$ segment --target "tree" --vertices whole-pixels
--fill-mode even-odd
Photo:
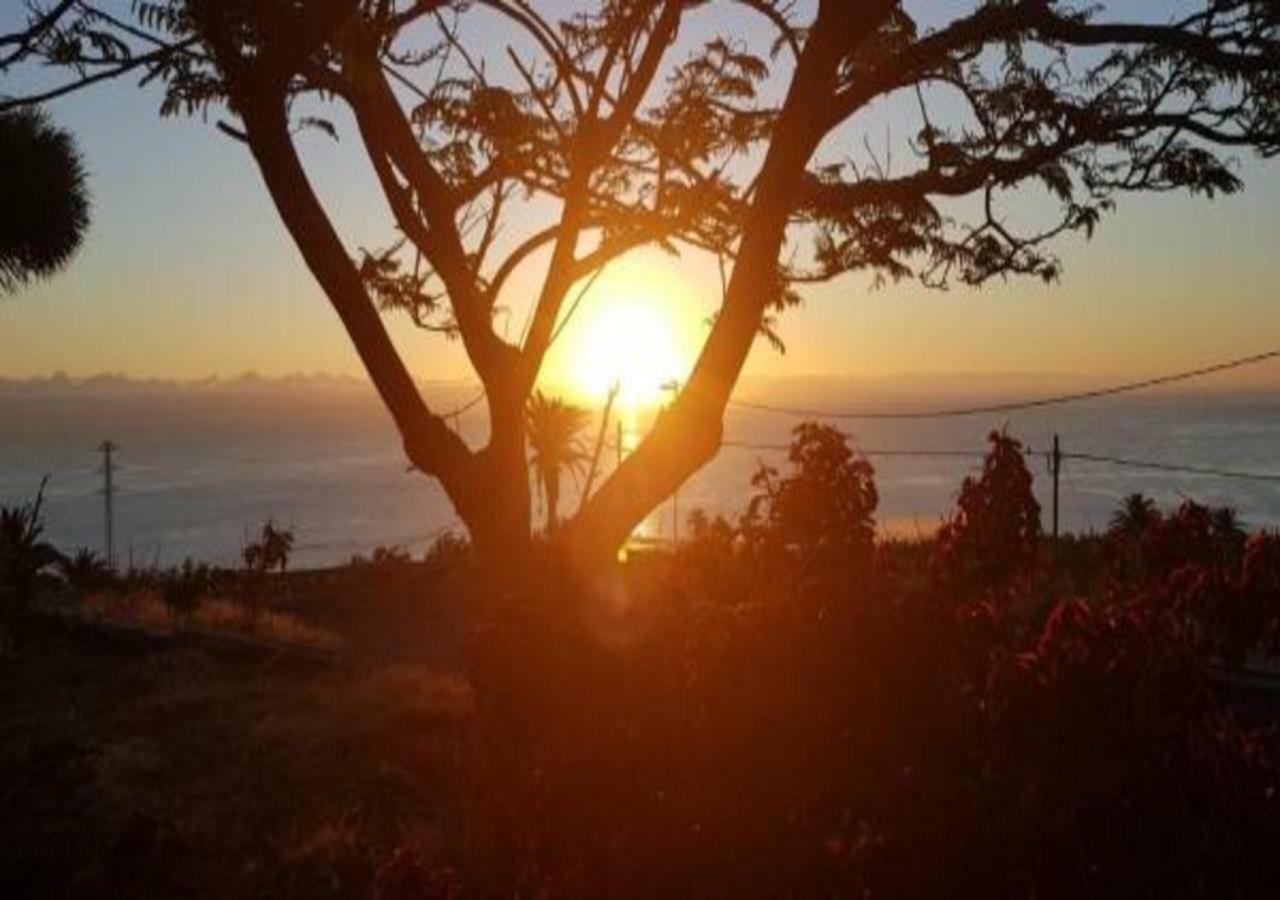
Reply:
[[[541,391],[537,391],[530,400],[527,411],[527,433],[531,454],[530,465],[540,492],[546,503],[546,533],[554,536],[558,527],[558,509],[560,493],[560,477],[562,470],[577,474],[591,458],[582,443],[581,434],[588,421],[588,412],[558,398],[548,399]]]
[[[263,549],[263,556],[266,569],[278,568],[282,575],[287,571],[288,559],[295,541],[295,536],[293,530],[277,528],[273,520],[268,520],[263,527],[261,541]]]
[[[288,558],[295,542],[293,530],[278,528],[272,519],[268,519],[262,527],[259,540],[246,545],[242,550],[242,557],[246,568],[251,573],[264,575],[277,568],[282,575],[287,571]]]
[[[865,573],[874,549],[875,529],[874,514],[879,501],[872,464],[849,447],[847,436],[830,426],[805,422],[794,429],[788,457],[792,472],[784,478],[771,466],[761,466],[751,480],[756,493],[751,500],[742,526],[746,535],[792,549],[808,571]]]
[[[509,563],[530,540],[525,408],[573,291],[618,257],[645,245],[711,256],[726,272],[720,307],[695,366],[667,413],[560,534],[570,551],[585,562],[606,560],[642,518],[718,451],[725,406],[755,341],[806,285],[863,272],[883,281],[914,276],[935,287],[1015,275],[1058,278],[1053,238],[1093,231],[1118,196],[1133,191],[1235,192],[1241,185],[1224,153],[1251,149],[1270,158],[1280,149],[1280,19],[1271,0],[1188,0],[1176,14],[1166,7],[1041,0],[978,0],[956,11],[927,3],[923,26],[896,0],[604,0],[599,3],[521,0],[139,0],[128,23],[83,3],[45,5],[25,39],[40,57],[75,67],[71,81],[15,102],[36,100],[129,72],[166,86],[162,114],[200,113],[248,147],[284,224],[336,311],[400,431],[411,463],[440,482],[473,535],[478,555]],[[294,138],[303,126],[339,134],[331,106],[349,111],[398,233],[382,249],[352,258],[309,179]],[[403,310],[421,327],[460,339],[485,389],[491,425],[487,446],[470,448],[424,400],[380,320],[379,310]],[[541,274],[526,335],[516,344],[500,336],[493,319],[514,292],[518,269]],[[894,109],[902,126],[897,147],[872,150],[868,115],[874,107]],[[1008,195],[1036,193],[1045,199],[1037,222],[1023,221],[1008,208]],[[760,42],[740,23],[749,17],[774,33]],[[685,39],[694,27],[719,35],[695,45]]]
[[[1120,508],[1110,517],[1108,534],[1113,537],[1128,540],[1138,540],[1160,517],[1160,513],[1153,500],[1140,493],[1134,493],[1125,497]]]
[[[66,266],[81,245],[89,223],[89,203],[83,166],[73,139],[67,132],[52,127],[42,112],[33,108],[21,108],[0,113],[0,191],[5,199],[0,205],[0,293],[11,293],[36,278],[47,278]]]
[[[1042,530],[1039,505],[1033,493],[1033,480],[1025,460],[1021,443],[1003,431],[991,431],[981,474],[964,478],[957,500],[955,513],[939,530],[934,552],[933,567],[943,589],[953,592],[957,600],[1006,599],[1033,574],[1038,560]]]

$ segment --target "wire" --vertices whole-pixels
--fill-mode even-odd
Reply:
[[[458,417],[466,413],[476,406],[486,397],[487,393],[485,389],[481,388],[479,392],[471,399],[465,403],[449,411],[438,414],[441,419],[450,419]]]
[[[1124,467],[1243,480],[1249,480],[1280,484],[1280,475],[1262,473],[1244,472],[1178,465],[1158,462],[1074,452],[1062,452],[1062,458]]]
[[[1215,469],[1077,452],[1062,452],[1062,459],[1154,470],[1158,471],[1273,483],[1280,483],[1280,475]],[[868,457],[900,457],[982,459],[986,452],[975,450],[929,449],[896,449],[858,449],[859,454]],[[790,445],[755,443],[727,440],[722,443],[724,448],[770,452],[785,452],[790,450]],[[1033,452],[1028,448],[1029,455]]]
[[[918,420],[952,418],[1027,410],[1123,394],[1188,380],[1256,364],[1280,358],[1280,349],[1266,352],[1186,371],[1098,389],[1015,402],[916,412],[869,412],[792,408],[742,400],[730,400],[730,405],[773,414],[821,419],[874,420]]]
[[[980,451],[941,449],[866,449],[856,448],[859,454],[870,457],[914,457],[937,458],[983,458],[985,453]],[[727,440],[721,443],[724,448],[770,452],[788,452],[792,446],[785,444],[766,444]]]

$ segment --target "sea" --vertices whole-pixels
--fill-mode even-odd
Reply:
[[[111,502],[117,565],[171,566],[187,558],[235,566],[245,543],[270,519],[296,532],[293,567],[310,568],[339,564],[379,546],[399,546],[416,555],[447,530],[465,534],[437,483],[409,469],[394,428],[369,386],[352,379],[317,376],[276,379],[250,377],[178,384],[111,377],[0,382],[0,505],[29,501],[47,476],[43,509],[47,536],[58,548],[105,550],[106,520],[102,443],[114,443]],[[1247,389],[1138,393],[1033,409],[929,418],[832,421],[873,463],[880,497],[877,519],[882,534],[909,538],[929,535],[948,514],[964,476],[979,471],[989,433],[1002,428],[1025,443],[1046,530],[1052,526],[1053,493],[1049,453],[1056,434],[1063,456],[1058,489],[1059,524],[1064,532],[1101,531],[1125,494],[1141,492],[1170,508],[1185,499],[1233,507],[1250,528],[1280,528],[1280,389]],[[645,540],[671,540],[695,508],[733,518],[744,510],[751,494],[750,476],[764,464],[787,470],[785,446],[796,423],[830,413],[930,413],[1039,398],[1064,385],[1035,379],[967,379],[864,382],[842,379],[793,379],[743,384],[740,399],[791,412],[733,405],[726,419],[727,446],[637,530]],[[454,409],[475,395],[469,385],[434,384],[422,388],[437,409]],[[458,419],[457,429],[473,445],[486,439],[482,403]],[[624,447],[641,438],[653,415],[642,410],[625,415]],[[570,480],[561,510],[571,512],[579,503]],[[612,441],[602,455],[604,475],[617,463]]]

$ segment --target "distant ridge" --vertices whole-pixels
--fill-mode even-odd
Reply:
[[[818,397],[874,397],[883,401],[980,397],[996,399],[1064,390],[1088,390],[1126,379],[1114,373],[1078,374],[1015,372],[965,372],[938,374],[904,372],[878,376],[822,374],[772,375],[745,375],[734,396],[776,402],[809,402]],[[252,370],[233,376],[210,376],[191,378],[139,377],[115,371],[76,377],[60,371],[47,375],[0,378],[0,396],[82,393],[91,394],[149,394],[178,391],[245,393],[277,393],[295,391],[372,392],[372,385],[364,376],[323,372],[265,375]],[[1251,371],[1218,375],[1179,387],[1160,389],[1152,393],[1247,393],[1280,391],[1280,365],[1262,365]],[[419,389],[431,394],[473,393],[479,386],[474,377],[416,379]]]
[[[180,391],[242,393],[262,392],[319,391],[370,392],[373,386],[366,378],[320,372],[265,375],[252,371],[231,377],[215,376],[186,379],[150,377],[141,378],[119,373],[102,373],[89,376],[71,376],[58,371],[51,375],[22,378],[0,378],[0,395],[87,393],[92,394],[156,393]],[[469,380],[454,382],[425,380],[418,383],[422,387],[436,389],[455,383],[458,387],[468,387],[473,383]]]

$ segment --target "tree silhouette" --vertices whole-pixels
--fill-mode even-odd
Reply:
[[[1052,240],[1070,233],[1092,234],[1119,194],[1179,190],[1209,196],[1241,187],[1224,152],[1252,149],[1269,158],[1280,149],[1280,23],[1273,0],[1190,0],[1175,12],[1163,4],[982,0],[951,11],[928,3],[922,26],[896,0],[709,0],[545,0],[149,0],[126,22],[77,3],[48,5],[24,38],[37,56],[72,67],[70,81],[14,103],[56,95],[114,75],[136,73],[167,86],[162,114],[199,113],[248,146],[284,224],[340,318],[397,426],[414,467],[439,479],[484,557],[508,560],[529,542],[525,407],[574,289],[617,258],[645,245],[709,257],[725,271],[720,309],[682,391],[641,444],[560,533],[572,552],[584,561],[607,560],[640,520],[719,450],[725,406],[754,343],[807,285],[861,272],[883,281],[913,276],[936,287],[1020,274],[1053,280],[1061,271]],[[352,121],[398,233],[378,251],[351,255],[310,181],[295,136],[306,126],[337,136],[340,121]],[[423,328],[459,338],[486,391],[491,428],[487,446],[473,449],[426,403],[386,331],[378,311],[402,310]],[[540,276],[527,332],[518,344],[503,338],[493,323],[528,271]],[[875,109],[889,109],[900,124],[897,145],[881,148]],[[1033,221],[1018,215],[1011,194],[1039,200]]]
[[[80,247],[89,223],[89,201],[80,157],[71,135],[50,125],[45,115],[35,108],[22,108],[0,113],[0,191],[5,199],[0,205],[0,293],[11,293],[35,278],[47,278],[64,267]]]
[[[591,458],[580,437],[589,417],[585,410],[565,402],[559,398],[548,399],[541,391],[536,391],[528,404],[527,415],[527,437],[531,453],[530,465],[539,490],[546,504],[546,531],[548,535],[555,534],[558,528],[558,509],[560,493],[560,477],[562,471],[579,472]]]
[[[1140,493],[1134,493],[1125,497],[1120,507],[1110,518],[1108,532],[1111,536],[1128,539],[1135,539],[1141,536],[1160,516],[1159,510],[1151,499]]]
[[[794,429],[788,456],[791,472],[783,478],[773,467],[762,465],[752,477],[754,493],[743,521],[743,531],[754,544],[762,540],[794,550],[797,558],[811,571],[864,572],[874,551],[875,513],[879,499],[870,462],[850,448],[847,436],[833,427],[805,422]]]
[[[961,601],[1007,599],[1035,572],[1042,534],[1039,505],[1033,493],[1033,479],[1025,460],[1023,444],[1003,431],[992,431],[980,475],[964,477],[957,499],[955,513],[939,528],[932,565],[940,587]]]
[[[283,575],[287,570],[288,559],[295,541],[295,536],[292,530],[279,528],[275,525],[274,520],[268,519],[262,527],[259,540],[248,544],[242,550],[242,558],[249,573],[264,575],[273,570],[278,570]]]

